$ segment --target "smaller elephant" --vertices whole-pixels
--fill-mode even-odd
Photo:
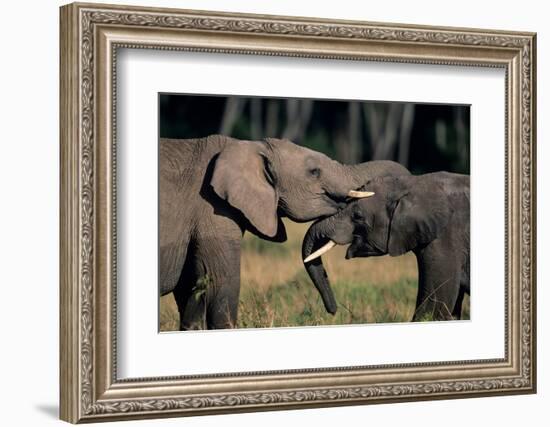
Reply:
[[[385,177],[369,181],[365,187],[376,195],[352,203],[335,215],[318,221],[311,226],[304,239],[302,251],[306,270],[322,296],[327,312],[336,313],[336,303],[325,271],[320,256],[337,244],[343,245],[352,244],[347,248],[346,258],[378,256],[384,255],[397,256],[413,250],[418,266],[418,291],[413,322],[430,318],[437,320],[460,319],[464,294],[470,294],[470,223],[469,176],[444,172],[437,172],[418,176]]]

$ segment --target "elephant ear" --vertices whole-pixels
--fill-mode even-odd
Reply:
[[[211,186],[219,197],[225,200],[232,206],[242,212],[247,219],[259,232],[268,237],[283,241],[286,240],[285,230],[277,215],[278,196],[274,186],[274,178],[269,170],[268,160],[263,152],[264,148],[261,143],[253,141],[241,141],[235,140],[228,143],[218,156],[216,160],[211,181]]]
[[[420,189],[410,189],[392,202],[393,213],[390,221],[388,241],[388,253],[392,256],[397,256],[429,243],[437,238],[443,231],[447,225],[452,214],[452,209],[447,195],[439,184],[435,184],[428,189],[424,187]]]

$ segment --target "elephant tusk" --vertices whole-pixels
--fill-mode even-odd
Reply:
[[[364,198],[373,196],[375,194],[374,192],[364,191],[360,191],[350,190],[348,194],[349,197],[356,198]]]
[[[335,246],[338,244],[331,240],[329,242],[303,260],[304,263],[307,263],[319,257],[330,250]]]

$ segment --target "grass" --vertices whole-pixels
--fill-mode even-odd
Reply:
[[[301,242],[309,224],[298,224],[285,221],[289,241],[282,244],[268,242],[246,233],[241,246],[241,293],[237,328],[248,328],[327,325],[403,322],[409,322],[414,312],[417,289],[417,274],[416,259],[412,253],[394,258],[387,256],[382,257],[344,260],[345,247],[337,247],[322,257],[339,307],[334,317],[325,311],[322,301],[304,269],[301,259]],[[178,330],[179,317],[174,299],[171,294],[161,298],[160,327],[162,331]],[[463,309],[463,319],[469,319],[469,297],[465,298]]]
[[[317,292],[311,284],[305,273],[300,273],[292,280],[283,284],[275,286],[264,291],[249,287],[243,291],[240,307],[239,327],[257,328],[262,327],[279,327],[293,325],[307,326],[322,325],[333,325],[376,322],[391,322],[408,320],[409,306],[414,303],[415,293],[415,283],[407,279],[395,283],[393,288],[377,289],[360,282],[346,281],[340,281],[334,286],[335,296],[338,302],[338,310],[335,317],[327,313]],[[396,302],[394,296],[396,292],[400,292],[400,299]]]

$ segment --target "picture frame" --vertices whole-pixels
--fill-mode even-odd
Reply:
[[[60,418],[71,423],[285,409],[529,393],[536,393],[536,98],[536,35],[532,33],[344,21],[76,3],[60,8],[60,153],[61,157],[60,240]],[[143,49],[240,55],[384,62],[392,63],[501,68],[506,74],[502,95],[505,99],[504,184],[505,188],[504,319],[504,358],[489,359],[316,368],[119,379],[117,353],[117,255],[117,165],[116,132],[117,121],[116,72],[117,52],[121,49]]]

